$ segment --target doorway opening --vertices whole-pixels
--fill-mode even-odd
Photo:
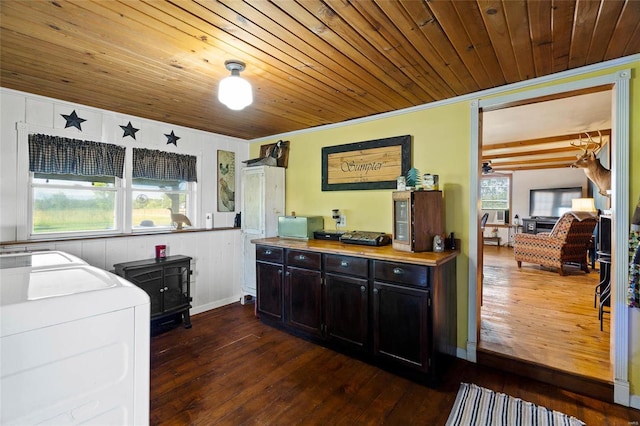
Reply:
[[[601,307],[601,297],[595,293],[601,282],[600,275],[607,276],[595,251],[598,231],[594,229],[591,254],[584,250],[593,258],[587,274],[579,267],[565,266],[563,277],[554,269],[526,262],[518,269],[513,250],[515,234],[550,232],[561,214],[571,208],[571,198],[592,198],[598,211],[610,211],[610,199],[600,195],[581,169],[569,167],[581,152],[578,141],[594,135],[593,147],[605,165],[609,165],[612,112],[610,87],[600,87],[593,90],[559,94],[555,97],[534,98],[520,104],[480,111],[482,127],[481,164],[490,164],[490,170],[482,169],[481,201],[482,213],[491,212],[492,200],[485,200],[488,184],[510,177],[509,200],[485,226],[482,250],[482,285],[478,350],[502,355],[596,380],[612,383],[613,369],[610,354],[610,308]],[[534,204],[536,194],[547,194],[551,196]]]
[[[483,246],[480,231],[481,210],[478,196],[482,162],[481,151],[483,114],[489,111],[536,102],[541,102],[546,99],[561,99],[581,92],[586,93],[600,92],[606,87],[612,91],[611,102],[612,120],[611,127],[611,170],[612,191],[610,199],[612,218],[612,244],[611,303],[617,306],[623,306],[625,302],[626,280],[626,264],[627,238],[629,223],[629,184],[628,179],[629,163],[628,159],[629,147],[629,88],[630,70],[620,70],[606,75],[533,89],[526,92],[513,93],[499,97],[471,102],[471,167],[479,173],[471,175],[470,181],[471,187],[477,189],[470,192],[471,215],[469,221],[470,238],[469,257],[469,297],[467,359],[478,362],[478,346],[481,325],[482,263]],[[628,370],[629,364],[628,354],[629,344],[628,313],[626,309],[615,311],[610,317],[610,358],[613,368],[609,389],[613,388],[613,401],[623,405],[630,405],[630,398]],[[555,371],[547,374],[546,381],[559,385],[554,380]],[[531,370],[537,372],[543,369],[537,364],[533,364]]]

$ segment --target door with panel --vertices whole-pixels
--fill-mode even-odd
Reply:
[[[322,286],[321,253],[292,250],[286,250],[286,257],[285,292],[286,314],[285,321],[288,326],[299,330],[309,335],[322,336]]]

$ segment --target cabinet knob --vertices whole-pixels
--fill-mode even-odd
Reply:
[[[164,292],[164,288],[161,288],[160,291],[162,294]]]
[[[298,255],[297,258],[299,260],[304,260],[307,258],[303,255]]]
[[[364,293],[366,290],[366,288],[363,284],[360,288],[361,293]]]
[[[342,262],[341,260],[341,266],[343,267],[347,267],[349,265],[348,262],[343,260]]]
[[[378,292],[379,292],[377,288],[374,288],[373,291],[374,294],[378,294]]]
[[[164,290],[167,291],[168,289],[168,287],[164,287]]]
[[[403,274],[403,270],[400,268],[397,267],[393,269],[393,273],[396,275],[400,275]]]
[[[272,253],[273,252],[269,249],[268,249],[263,252],[267,255],[271,255]]]

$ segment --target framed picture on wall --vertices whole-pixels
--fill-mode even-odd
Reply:
[[[353,143],[322,148],[322,191],[362,190],[379,189],[395,189],[397,185],[397,176],[405,176],[411,165],[411,135],[405,135],[394,137]]]
[[[217,169],[217,212],[235,212],[235,153],[230,151],[217,150],[217,161],[218,165]]]

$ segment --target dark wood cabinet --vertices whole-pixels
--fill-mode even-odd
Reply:
[[[190,265],[191,257],[178,255],[160,259],[151,259],[115,264],[114,268],[117,275],[121,276],[142,289],[150,296],[151,321],[158,322],[168,319],[182,316],[185,328],[190,328],[191,324],[189,312],[191,299],[190,292],[190,278],[191,272]]]
[[[262,315],[266,315],[272,317],[273,319],[281,321],[283,317],[283,293],[282,289],[283,267],[279,265],[264,263],[258,261],[256,266],[257,280],[257,312]]]
[[[339,243],[323,242],[329,247],[333,244],[339,245],[341,251],[353,251],[355,255],[291,248],[286,245],[298,246],[298,244],[282,242],[284,247],[257,245],[258,307],[260,319],[327,346],[363,357],[368,360],[414,372],[418,371],[433,379],[436,373],[436,355],[438,351],[455,356],[456,338],[455,256],[449,256],[445,262],[429,266],[420,264],[387,260],[389,248],[368,249],[366,254],[357,255],[357,250]],[[263,255],[271,252],[271,257],[267,263]],[[399,258],[420,255],[403,253]],[[423,256],[448,256],[440,253]],[[379,260],[375,255],[378,250],[382,253]]]
[[[321,254],[317,253],[293,250],[286,250],[286,257],[287,261],[285,283],[285,322],[290,327],[298,329],[306,333],[318,336],[322,335],[322,277],[320,269],[321,265]]]
[[[430,297],[429,290],[409,287],[398,283],[394,284],[375,281],[373,291],[373,325],[374,355],[393,362],[400,363],[407,367],[414,368],[427,373],[431,363],[432,347],[431,342]]]
[[[368,313],[369,299],[368,260],[364,258],[327,254],[324,261],[325,281],[325,335],[328,340],[346,349],[361,352],[366,351],[368,347]]]
[[[397,250],[414,252],[431,251],[433,247],[433,238],[437,235],[444,236],[444,225],[442,191],[394,191],[392,195],[393,207],[393,232],[392,247]]]
[[[281,248],[274,247],[256,246],[256,272],[257,294],[257,311],[259,315],[268,317],[276,321],[283,321],[283,280],[284,276],[283,255],[284,250]]]

